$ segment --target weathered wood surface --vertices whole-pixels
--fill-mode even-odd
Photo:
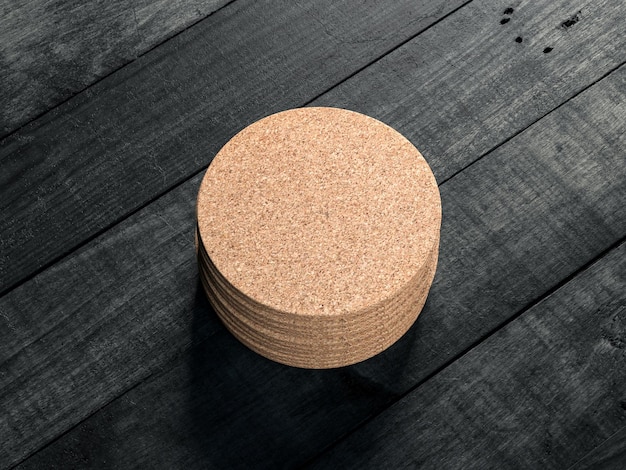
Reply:
[[[23,1],[1,2],[0,7],[0,108],[0,139],[4,136],[134,59],[151,48],[227,4],[229,0],[196,0],[181,2],[158,0],[115,0],[101,1],[59,0],[49,1],[45,0]]]
[[[570,468],[572,470],[595,469],[610,470],[623,470],[626,466],[626,423],[622,428],[609,437],[596,448],[591,451]],[[620,407],[626,411],[626,399],[620,402]],[[622,339],[622,345],[626,343],[626,340]]]
[[[191,240],[193,232],[193,200],[200,177],[184,184],[0,300],[2,315],[13,322],[13,331],[2,351],[0,408],[12,411],[0,424],[0,434],[10,436],[2,449],[2,461],[16,462],[84,419],[79,425],[24,463],[31,468],[54,461],[60,468],[107,462],[113,466],[153,465],[228,468],[252,465],[269,468],[302,463],[439,369],[615,243],[626,233],[626,195],[623,189],[626,171],[622,163],[626,141],[626,68],[621,68],[441,186],[444,218],[438,272],[424,312],[409,333],[391,349],[373,359],[353,367],[328,371],[297,370],[273,363],[250,352],[227,333],[199,295]]]
[[[439,4],[426,7],[400,6],[388,13],[380,1],[365,12],[356,27],[345,7],[308,5],[306,15],[295,6],[253,4],[245,9],[241,0],[215,14],[57,110],[3,143],[0,154],[6,173],[0,184],[0,211],[5,214],[0,230],[3,247],[0,257],[0,286],[7,289],[206,165],[223,143],[236,131],[262,115],[304,103],[434,19],[443,15]],[[430,160],[438,162],[436,175],[441,181],[510,136],[510,128],[522,129],[626,60],[626,37],[621,33],[626,17],[622,0],[586,1],[532,2],[518,8],[507,25],[499,24],[506,3],[476,0],[408,43],[316,104],[343,105],[370,113],[409,135]],[[585,18],[567,30],[557,26],[576,8],[585,11]],[[521,30],[527,39],[520,45],[513,40]],[[554,44],[551,54],[543,54],[545,44]],[[247,33],[233,36],[238,27]],[[423,18],[430,11],[434,18]]]
[[[234,133],[264,115],[287,108],[301,106],[451,11],[463,1],[406,0],[390,4],[373,1],[362,4],[355,18],[352,2],[324,0],[309,2],[238,0],[158,47],[4,140],[0,145],[0,290],[2,292],[203,168]]]
[[[565,469],[626,426],[626,407],[622,405],[626,396],[626,244],[623,244],[543,301],[512,322],[353,434],[318,460],[312,468],[361,468],[486,469],[517,468]],[[622,453],[620,469],[626,463]]]
[[[599,3],[591,1],[525,2],[518,4],[511,15],[502,15],[510,2],[479,2],[475,1],[407,44],[318,99],[315,104],[337,106],[359,111],[389,123],[413,142],[436,167],[435,175],[440,182],[448,178],[509,137],[513,128],[522,129],[613,68],[626,61],[626,35],[619,33],[626,21],[626,9],[621,1]],[[580,20],[566,28],[560,25],[578,11],[582,11]],[[550,53],[543,53],[545,46],[553,46]],[[511,18],[505,25],[500,24],[501,18]],[[522,36],[521,44],[514,40]]]

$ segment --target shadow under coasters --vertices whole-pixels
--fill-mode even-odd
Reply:
[[[370,358],[393,344],[411,327],[424,305],[436,269],[441,219],[441,202],[435,178],[420,152],[398,132],[377,120],[355,112],[333,108],[312,107],[281,112],[257,121],[234,136],[216,155],[202,180],[197,203],[199,268],[204,290],[224,324],[239,340],[258,353],[277,362],[304,368],[328,368],[348,365]]]

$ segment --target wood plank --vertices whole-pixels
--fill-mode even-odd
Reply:
[[[44,461],[72,467],[77,459],[104,460],[123,466],[139,460],[150,466],[157,447],[161,464],[225,468],[254,464],[267,467],[301,463],[389,403],[616,242],[626,233],[626,216],[624,152],[626,143],[626,67],[621,68],[442,186],[443,222],[438,272],[424,312],[409,333],[387,352],[353,367],[327,371],[310,371],[288,368],[256,356],[230,336],[200,298],[194,298],[197,282],[191,241],[194,227],[192,201],[200,180],[197,176],[87,245],[84,249],[0,299],[0,312],[13,323],[13,332],[3,339],[0,408],[12,411],[0,424],[0,434],[10,436],[1,451],[0,459],[14,463],[103,407],[32,460],[34,466]]]
[[[363,22],[351,23],[346,4],[308,5],[306,16],[295,6],[254,4],[249,8],[240,0],[134,63],[71,103],[5,142],[0,149],[6,177],[0,180],[0,211],[5,214],[0,230],[0,284],[5,290],[19,282],[206,165],[217,150],[236,130],[265,114],[303,104],[322,91],[454,7],[428,3],[418,9],[411,3],[394,4],[396,9],[390,12],[379,1],[363,12]],[[523,128],[624,61],[626,57],[626,39],[620,34],[626,15],[622,0],[578,1],[575,8],[585,10],[585,20],[565,32],[554,28],[574,7],[569,1],[531,2],[519,8],[519,27],[532,34],[522,48],[514,42],[512,32],[498,22],[506,3],[476,0],[411,42],[375,69],[381,73],[354,81],[319,104],[349,105],[377,116],[409,135],[435,165],[437,178],[446,178],[510,135],[510,128]],[[537,50],[548,38],[562,44],[548,56]],[[381,86],[379,76],[395,86]],[[416,115],[421,106],[431,114]],[[409,130],[416,124],[422,137]],[[233,37],[240,30],[255,33]],[[415,90],[428,90],[417,99]],[[368,97],[379,94],[384,103]],[[344,98],[352,92],[359,99]],[[465,39],[462,47],[455,38]]]
[[[626,244],[622,244],[552,295],[509,324],[318,459],[311,468],[422,468],[426,469],[503,468],[567,468],[626,425],[626,411],[621,405],[626,394]]]
[[[139,1],[121,0],[86,2],[73,0],[30,0],[0,4],[0,87],[3,91],[0,95],[0,139],[6,135],[100,79],[128,63],[160,43],[227,4],[228,0],[169,2],[162,0],[143,0]]]

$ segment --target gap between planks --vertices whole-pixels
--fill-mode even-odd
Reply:
[[[205,20],[237,0],[228,0],[227,2],[216,9],[192,22],[178,31],[156,42],[145,50],[126,62],[112,69],[99,77],[73,92],[66,97],[51,105],[34,115],[4,134],[0,134],[0,141],[12,136],[33,122],[52,112],[66,103],[76,96],[81,94],[117,72],[129,66],[134,62],[158,47],[180,35],[197,24]],[[135,17],[134,20],[136,23],[136,12],[132,11]]]

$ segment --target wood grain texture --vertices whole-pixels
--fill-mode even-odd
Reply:
[[[1,316],[13,322],[13,333],[3,340],[0,408],[12,411],[0,424],[0,434],[11,436],[2,449],[2,461],[16,462],[98,410],[95,414],[25,463],[30,468],[54,461],[59,468],[77,466],[83,461],[121,466],[181,465],[208,468],[292,466],[305,461],[402,394],[606,249],[626,233],[623,153],[626,145],[626,68],[621,68],[442,186],[443,217],[439,269],[424,311],[409,333],[385,353],[353,367],[327,371],[305,371],[281,366],[253,354],[228,334],[194,291],[197,287],[191,239],[194,228],[193,201],[200,177],[194,178],[86,246],[79,252],[0,299]],[[84,279],[85,285],[54,285],[54,279]],[[51,296],[55,299],[45,316],[40,309]],[[79,298],[89,298],[87,305],[80,305]]]
[[[102,1],[59,0],[49,1],[44,0],[26,1],[0,3],[0,125],[0,138],[131,61],[148,50],[228,3],[228,0],[197,0],[178,2],[159,0],[124,0]]]
[[[434,3],[426,8],[398,4],[390,13],[384,6],[364,10],[362,22],[350,23],[345,5],[308,5],[306,12],[276,4],[269,7],[256,3],[248,9],[237,2],[181,35],[58,111],[58,117],[36,123],[1,145],[0,154],[7,176],[0,183],[0,209],[5,215],[0,231],[0,285],[6,289],[204,166],[231,134],[263,115],[302,104],[424,25],[443,14]],[[578,2],[576,8],[589,10],[588,22],[580,22],[566,34],[555,27],[573,6],[569,1],[555,2],[532,2],[519,12],[519,28],[527,28],[537,37],[520,46],[499,21],[505,2],[474,1],[428,31],[425,40],[410,41],[388,62],[359,78],[317,103],[350,106],[372,114],[407,134],[431,161],[439,162],[438,179],[450,176],[509,135],[507,129],[524,127],[625,60],[626,40],[620,33],[626,15],[621,0],[606,0],[602,4]],[[561,38],[562,46],[547,56],[538,50],[553,34]],[[434,18],[423,18],[430,7]],[[255,33],[232,36],[241,30]],[[420,132],[410,131],[415,124]]]
[[[599,3],[593,1],[513,2],[515,8],[507,24],[500,24],[503,12],[512,2],[474,2],[398,49],[320,98],[313,104],[339,106],[367,114],[391,125],[412,141],[427,159],[437,167],[435,174],[439,182],[447,179],[509,136],[511,127],[522,129],[613,67],[626,61],[626,36],[618,32],[626,22],[624,3],[619,0]],[[582,11],[580,21],[566,29],[559,25],[577,11]],[[542,51],[548,45],[554,49],[548,55]],[[514,42],[517,36],[523,37],[523,43]]]
[[[608,470],[623,470],[626,466],[626,423],[621,429],[609,437],[602,443],[587,454],[570,468],[570,470],[597,469]],[[619,404],[622,409],[626,411],[626,400],[622,400]]]
[[[626,425],[626,410],[621,406],[626,394],[626,244],[623,244],[549,297],[512,322],[348,438],[317,461],[312,468],[412,468],[435,469],[566,468]]]
[[[0,143],[0,293],[24,278],[201,169],[233,134],[260,117],[283,109],[300,106],[407,39],[461,4],[461,0],[448,1],[406,0],[389,5],[374,1],[363,3],[355,20],[352,3],[321,0],[300,5],[296,2],[239,0],[173,38],[9,137]]]

